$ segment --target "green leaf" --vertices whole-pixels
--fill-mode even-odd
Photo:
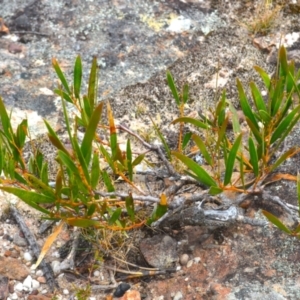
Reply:
[[[184,163],[189,169],[191,171],[196,174],[197,178],[198,181],[201,182],[210,187],[211,186],[217,186],[216,182],[213,179],[204,169],[191,159],[184,155],[178,152],[172,151],[172,155],[176,156],[176,157]]]
[[[92,109],[90,105],[90,102],[87,96],[85,95],[83,96],[84,112],[85,118],[88,122],[90,120],[92,113]]]
[[[188,84],[185,84],[183,87],[183,91],[182,96],[183,102],[184,104],[187,103],[188,100],[189,88]]]
[[[291,232],[279,219],[269,212],[264,210],[262,210],[262,212],[267,219],[282,231],[288,234],[291,234]]]
[[[143,160],[145,156],[145,154],[142,154],[137,157],[135,159],[132,163],[133,168],[134,167],[140,164]]]
[[[284,46],[281,46],[279,50],[279,58],[280,66],[281,76],[288,76],[286,75],[290,72],[289,71],[287,60],[287,55],[286,50]]]
[[[55,89],[54,92],[62,98],[68,102],[72,104],[74,104],[72,99],[69,95],[69,94],[64,91],[60,89]]]
[[[226,164],[225,174],[224,179],[224,184],[225,186],[230,183],[233,170],[234,166],[235,158],[236,160],[237,153],[239,149],[242,138],[242,132],[237,138],[234,143],[229,153],[228,158]]]
[[[211,166],[213,166],[213,161],[207,149],[205,144],[200,137],[193,133],[192,138],[200,150],[207,163]]]
[[[232,124],[233,130],[235,134],[239,134],[241,131],[239,120],[239,118],[236,110],[232,104],[232,103],[228,101],[227,103],[229,104],[229,109],[232,115]]]
[[[21,149],[22,149],[25,143],[26,138],[28,131],[28,124],[27,119],[25,119],[18,125],[16,135],[16,144],[20,150]]]
[[[98,74],[97,59],[98,58],[94,57],[92,62],[92,66],[90,72],[88,90],[88,98],[90,103],[90,107],[93,111],[97,98],[97,90],[98,84],[97,82],[98,78]]]
[[[248,125],[258,144],[261,145],[263,142],[262,134],[260,132],[258,128],[257,130],[257,127],[252,123],[250,119],[246,117],[246,121]]]
[[[262,79],[268,91],[269,91],[271,83],[271,80],[269,76],[262,68],[258,66],[254,66],[254,69],[258,72]]]
[[[185,134],[183,138],[182,145],[182,149],[184,150],[188,144],[192,136],[192,132],[189,132]]]
[[[89,216],[89,217],[93,215],[96,210],[96,205],[93,203],[88,207],[87,216]]]
[[[259,173],[258,157],[255,145],[253,140],[252,137],[249,137],[249,142],[248,140],[249,146],[250,162],[253,168],[253,171],[256,177],[258,177]]]
[[[87,164],[89,164],[92,148],[92,143],[95,137],[97,127],[100,121],[103,107],[103,102],[101,102],[96,108],[93,112],[85,133],[81,146],[81,150],[85,159]]]
[[[250,106],[247,98],[242,85],[238,78],[237,81],[237,86],[239,94],[240,101],[241,107],[245,116],[245,117],[249,118],[257,130],[259,129],[259,127],[255,117],[252,111],[252,110],[251,106]]]
[[[297,113],[298,113],[298,116],[295,118],[299,118],[300,106],[299,104],[298,106],[289,113],[282,121],[278,126],[272,135],[270,143],[273,144],[285,131],[288,127],[288,126],[292,121]]]
[[[109,220],[109,225],[113,225],[119,218],[122,212],[122,209],[121,208],[117,208],[113,213]]]
[[[78,159],[80,163],[80,166],[83,172],[85,178],[88,184],[90,184],[90,176],[88,171],[88,167],[84,158],[77,140],[78,139],[74,137],[72,143],[74,148],[74,152],[75,152]]]
[[[176,102],[176,104],[179,106],[180,105],[180,101],[177,89],[174,82],[173,78],[170,72],[168,70],[167,73],[167,79],[168,85]]]
[[[0,98],[0,114],[2,126],[4,131],[5,135],[9,141],[13,140],[12,134],[13,132],[10,120],[10,118],[7,113],[4,103],[1,97]]]
[[[27,204],[37,210],[41,211],[41,212],[46,214],[50,214],[51,213],[47,210],[37,205],[42,203],[45,204],[51,203],[50,204],[55,202],[55,199],[42,194],[30,191],[26,191],[26,190],[13,187],[5,187],[1,186],[0,189],[4,191],[14,195],[18,197]]]
[[[277,81],[274,92],[272,95],[271,102],[271,116],[275,116],[278,112],[281,105],[283,101],[284,83],[284,78],[282,77]]]
[[[270,166],[270,172],[271,172],[278,168],[279,164],[280,165],[290,157],[291,157],[297,153],[298,151],[299,153],[299,148],[297,147],[292,147],[278,158],[278,159],[274,164]]]
[[[128,138],[127,143],[126,155],[127,161],[127,166],[128,174],[130,181],[133,181],[133,174],[132,157],[132,153],[131,148],[130,141]]]
[[[99,156],[97,152],[95,150],[93,157],[91,171],[91,183],[92,189],[96,189],[97,186],[99,182],[100,176],[100,167]]]
[[[80,174],[75,164],[74,163],[72,158],[68,155],[63,152],[64,151],[58,150],[58,156],[66,167],[75,175],[80,176]]]
[[[266,127],[272,120],[272,117],[266,112],[262,110],[260,110],[259,113],[259,115]]]
[[[131,193],[130,193],[128,197],[125,197],[125,199],[126,209],[131,221],[134,222],[135,220],[135,214],[134,201],[132,196]]]
[[[217,106],[215,116],[216,114],[217,122],[217,126],[221,126],[223,124],[226,114],[226,97],[225,90],[222,94],[221,100],[219,102]]]
[[[46,162],[44,163],[43,163],[40,176],[41,179],[47,186],[49,182],[48,173],[48,163]]]
[[[181,117],[179,118],[178,118],[171,122],[171,124],[174,124],[182,122],[184,123],[188,123],[193,125],[199,128],[206,129],[210,128],[209,127],[208,125],[200,121],[193,118],[187,117]]]
[[[109,176],[105,170],[101,173],[102,179],[105,185],[108,192],[114,192],[115,190],[115,189],[111,180]]]
[[[55,193],[53,189],[46,184],[41,180],[35,177],[34,175],[28,173],[23,175],[27,181],[29,186],[38,191],[46,195],[47,196],[52,198],[55,199]]]
[[[53,57],[52,62],[53,68],[55,69],[56,73],[62,84],[67,93],[70,95],[72,94],[66,80],[64,75],[60,68],[58,63],[56,59],[54,58]]]
[[[223,192],[223,189],[220,188],[215,186],[211,186],[209,190],[209,194],[212,195],[217,195]]]
[[[151,216],[147,221],[147,225],[149,225],[153,222],[157,220],[163,216],[167,211],[168,207],[167,206],[167,198],[165,194],[162,194],[161,197],[160,202],[155,205],[152,213]]]
[[[69,218],[65,220],[69,225],[78,227],[82,228],[93,227],[102,227],[103,225],[98,221],[89,219],[77,218]]]
[[[256,107],[258,111],[262,111],[267,112],[267,108],[266,106],[263,98],[260,91],[254,82],[250,82],[250,85],[249,83],[251,90],[253,99]]]
[[[44,122],[47,128],[48,132],[48,136],[52,144],[58,149],[64,152],[65,154],[70,155],[66,148],[64,146],[61,142],[56,134],[52,128],[46,120],[44,120]]]
[[[76,98],[79,99],[80,97],[81,82],[82,78],[82,64],[80,56],[77,56],[75,63],[74,70],[74,93]]]

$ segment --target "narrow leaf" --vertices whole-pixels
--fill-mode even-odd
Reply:
[[[184,104],[187,103],[188,99],[189,92],[189,88],[188,84],[185,84],[183,88],[183,91],[182,96],[183,102]]]
[[[134,201],[131,193],[129,193],[129,196],[125,198],[126,209],[131,221],[134,222],[135,220],[135,216]]]
[[[121,208],[117,208],[113,213],[109,220],[109,225],[113,225],[118,220],[120,216],[122,211]]]
[[[213,165],[213,161],[207,149],[205,144],[200,137],[193,133],[192,138],[200,150],[207,163],[211,166]]]
[[[66,148],[64,146],[61,142],[56,134],[52,128],[46,120],[44,120],[44,122],[47,128],[48,132],[48,136],[52,144],[58,149],[64,152],[65,154],[70,155]]]
[[[188,123],[193,125],[199,128],[206,129],[210,128],[209,127],[208,125],[200,121],[193,118],[187,117],[181,117],[179,118],[178,118],[171,122],[171,124],[174,124],[182,122],[184,123]]]
[[[240,134],[235,141],[229,153],[228,158],[226,163],[226,167],[224,179],[224,184],[225,186],[230,183],[233,170],[234,166],[235,158],[236,160],[237,153],[239,149],[242,137],[242,134]]]
[[[95,138],[97,127],[101,118],[102,111],[103,107],[103,102],[101,102],[96,108],[93,112],[85,133],[81,146],[81,150],[85,159],[87,164],[88,164],[90,159],[92,147],[92,143]]]
[[[167,73],[167,79],[168,85],[176,102],[177,106],[179,106],[180,105],[180,101],[177,89],[174,82],[173,78],[170,72],[168,70]]]
[[[271,172],[278,168],[279,164],[280,165],[290,157],[291,157],[297,153],[298,151],[299,153],[299,148],[297,147],[293,147],[291,148],[279,157],[277,161],[270,167],[270,172]]]
[[[267,108],[266,106],[263,98],[260,91],[254,82],[250,82],[250,85],[249,83],[251,90],[253,99],[256,107],[258,111],[262,111],[267,112]]]
[[[262,210],[262,212],[267,219],[282,231],[288,234],[292,233],[291,232],[278,218],[269,212],[264,210]]]
[[[69,95],[71,95],[71,92],[64,75],[60,68],[58,63],[56,59],[54,58],[53,57],[52,62],[53,68],[55,69],[56,73],[60,80],[64,88]]]
[[[98,70],[97,63],[97,59],[95,56],[93,59],[91,68],[90,73],[89,80],[88,93],[88,97],[90,104],[92,111],[96,102],[97,94],[97,83],[98,73],[97,68]]]
[[[82,78],[82,64],[80,56],[77,56],[75,63],[74,70],[74,93],[76,98],[79,99],[80,97],[81,82]]]
[[[100,167],[99,156],[97,152],[95,150],[93,157],[91,171],[91,183],[92,189],[96,189],[97,186],[99,182],[100,176]]]
[[[13,194],[18,197],[27,204],[37,210],[41,212],[46,214],[50,214],[51,213],[47,210],[39,206],[38,204],[43,203],[53,203],[54,199],[45,195],[39,194],[41,193],[36,193],[31,191],[27,191],[23,189],[19,189],[14,187],[0,187],[0,189],[6,192]]]
[[[46,254],[49,250],[56,239],[63,229],[64,223],[63,221],[60,221],[59,225],[55,227],[53,233],[48,236],[44,244],[40,254],[37,261],[35,265],[35,267],[36,269],[44,258]]]
[[[197,178],[197,180],[203,183],[208,186],[217,186],[216,182],[213,179],[204,169],[191,159],[184,155],[180,153],[173,151],[172,150],[172,155],[176,156],[176,157],[184,163],[189,169],[191,171],[196,174]]]
[[[253,168],[254,175],[258,178],[259,172],[258,157],[255,145],[253,140],[252,137],[249,137],[249,142],[248,140],[249,146],[250,162]]]
[[[259,127],[252,110],[251,106],[250,106],[247,98],[242,85],[238,78],[237,80],[237,86],[239,94],[240,101],[241,107],[245,116],[250,119],[253,124],[256,128],[257,129],[259,129]]]
[[[132,158],[132,154],[130,141],[128,138],[127,143],[126,156],[127,160],[127,164],[128,174],[130,181],[133,181],[133,173]]]
[[[270,143],[273,144],[285,131],[288,127],[289,123],[290,124],[297,113],[299,114],[300,110],[300,105],[299,105],[287,115],[278,126],[272,135]],[[299,116],[300,115],[296,116],[299,117]]]
[[[268,91],[270,88],[271,80],[269,76],[262,68],[258,66],[254,66],[254,69],[258,72],[262,79]]]

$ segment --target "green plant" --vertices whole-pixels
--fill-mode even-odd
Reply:
[[[141,220],[136,212],[136,205],[131,191],[125,195],[116,192],[114,181],[119,177],[134,190],[141,191],[133,182],[134,168],[144,160],[145,154],[135,155],[132,150],[130,138],[128,139],[124,151],[120,149],[117,133],[118,129],[115,123],[112,110],[109,103],[106,103],[107,119],[107,125],[102,119],[104,102],[97,102],[97,85],[98,71],[96,58],[93,59],[89,77],[87,93],[81,96],[82,82],[82,64],[79,55],[75,62],[73,84],[69,85],[56,59],[52,61],[53,67],[60,81],[60,86],[54,92],[61,97],[64,118],[71,149],[67,147],[51,126],[48,121],[44,120],[49,140],[57,150],[56,162],[57,168],[54,184],[49,181],[48,161],[37,147],[32,150],[33,154],[27,164],[23,155],[26,138],[30,136],[26,118],[13,130],[10,116],[7,112],[3,102],[0,97],[0,114],[2,126],[0,133],[0,170],[4,175],[0,182],[0,189],[13,194],[35,209],[43,213],[48,219],[59,220],[73,226],[84,227],[105,228],[113,230],[125,230],[141,226],[149,219],[154,219],[151,215]],[[67,111],[66,102],[77,109],[77,115],[71,119]],[[100,140],[101,131],[109,137],[107,141]],[[79,130],[85,131],[81,142],[77,134]],[[97,191],[99,187],[104,185],[106,191]],[[57,235],[63,226],[58,226]],[[49,239],[47,246],[54,241]],[[156,207],[152,213],[156,215]]]
[[[249,129],[249,133],[243,133],[239,123],[237,113],[232,104],[226,100],[225,91],[216,106],[211,112],[212,118],[208,119],[204,115],[200,120],[183,117],[174,120],[172,124],[183,123],[193,124],[198,130],[210,131],[209,139],[203,139],[198,133],[193,133],[191,138],[199,149],[208,167],[201,166],[187,156],[176,150],[171,154],[181,160],[188,168],[187,173],[200,182],[208,186],[211,194],[218,194],[226,190],[248,193],[250,187],[254,190],[268,179],[270,174],[287,159],[300,151],[299,147],[293,147],[287,150],[286,149],[276,158],[283,142],[287,136],[293,129],[300,117],[300,105],[294,106],[293,97],[299,96],[299,86],[300,71],[296,72],[293,61],[288,65],[285,47],[281,47],[279,54],[279,60],[280,64],[278,78],[273,79],[263,70],[259,66],[254,67],[260,76],[268,92],[268,98],[266,102],[254,81],[249,83],[254,106],[253,110],[241,83],[237,78],[237,85],[241,107]],[[234,136],[230,136],[228,132],[229,118],[232,118]],[[233,178],[233,170],[238,170],[240,176]],[[277,174],[277,179],[282,178]]]
[[[54,232],[48,239],[42,251],[41,259],[62,228],[64,223],[74,226],[97,229],[105,237],[105,232],[124,231],[151,224],[160,218],[167,212],[169,199],[184,183],[199,183],[207,188],[209,193],[213,195],[219,194],[227,190],[244,194],[255,193],[268,182],[281,179],[283,175],[277,173],[276,178],[271,175],[285,160],[299,152],[300,148],[281,149],[283,142],[296,125],[300,117],[300,105],[295,105],[293,99],[300,96],[299,89],[300,71],[296,71],[293,62],[288,63],[285,47],[281,47],[279,53],[279,65],[277,77],[272,78],[259,67],[255,67],[263,82],[268,93],[268,100],[264,99],[257,85],[253,81],[249,84],[254,105],[248,99],[241,82],[237,80],[240,104],[248,126],[248,133],[243,132],[240,127],[238,115],[232,104],[227,99],[224,91],[214,110],[210,108],[210,113],[197,119],[184,116],[184,109],[188,99],[188,85],[184,85],[181,94],[177,89],[171,73],[167,72],[167,81],[179,111],[179,117],[171,123],[179,125],[179,145],[177,151],[171,151],[164,136],[153,121],[153,125],[164,146],[165,154],[159,146],[150,144],[138,135],[122,125],[116,126],[111,106],[106,103],[106,117],[102,118],[105,103],[97,101],[97,60],[93,58],[86,95],[81,96],[82,66],[80,56],[75,60],[73,84],[69,85],[57,61],[53,59],[53,66],[62,85],[54,91],[61,97],[63,113],[71,149],[67,148],[62,139],[58,136],[49,123],[45,120],[49,140],[57,150],[57,170],[54,185],[49,179],[48,161],[38,148],[33,147],[32,156],[28,163],[24,157],[24,149],[26,138],[30,136],[27,119],[23,120],[14,131],[9,113],[0,97],[0,115],[2,127],[0,131],[0,172],[4,175],[0,180],[0,189],[13,194],[35,209],[41,212],[49,219],[61,221]],[[169,176],[176,179],[181,178],[182,164],[187,168],[186,172],[193,180],[184,179],[182,184],[172,186],[169,190],[157,196],[148,195],[134,181],[134,168],[144,162],[145,154],[150,151],[155,152],[162,162]],[[122,151],[119,143],[118,130],[124,131],[141,143],[146,149],[144,153],[137,155],[133,151],[130,138]],[[199,165],[187,155],[187,145],[193,143],[205,160],[206,165]],[[114,182],[120,178],[129,188],[128,193],[119,192]],[[73,119],[69,117],[66,102],[78,110]],[[192,126],[196,129],[183,135],[184,125]],[[78,138],[78,129],[84,132],[83,139]],[[227,130],[231,121],[233,132]],[[107,140],[102,140],[99,136],[108,136]],[[145,201],[153,204],[144,206]],[[132,190],[137,191],[135,195]]]

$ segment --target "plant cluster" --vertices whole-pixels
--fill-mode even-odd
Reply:
[[[171,151],[167,142],[157,126],[153,123],[154,129],[161,140],[165,151],[159,146],[152,145],[143,140],[140,136],[124,126],[116,125],[110,104],[106,102],[106,118],[103,117],[105,102],[97,102],[97,89],[98,71],[96,57],[92,63],[86,95],[82,95],[82,65],[80,57],[75,60],[73,84],[69,85],[57,61],[53,59],[53,66],[61,85],[54,92],[61,97],[65,124],[72,150],[67,147],[48,122],[44,120],[49,140],[57,150],[56,162],[58,167],[54,183],[49,180],[48,162],[38,148],[33,148],[29,163],[24,159],[24,148],[26,139],[30,139],[27,119],[23,120],[14,131],[9,113],[0,97],[0,114],[2,127],[0,131],[0,171],[3,175],[0,184],[0,189],[13,194],[35,209],[43,213],[46,218],[79,227],[89,227],[106,230],[128,230],[152,223],[164,215],[168,209],[170,202],[166,193],[161,193],[160,197],[154,197],[149,195],[134,183],[135,166],[146,162],[146,153],[150,151],[158,155],[170,176],[182,177],[181,170],[176,170],[179,161],[188,168],[186,172],[191,180],[185,182],[198,184],[205,188],[209,194],[216,195],[228,190],[244,194],[255,193],[269,181],[275,180],[269,175],[287,159],[299,152],[299,148],[282,149],[283,141],[296,125],[300,117],[300,104],[296,105],[292,101],[295,95],[300,96],[299,87],[300,72],[295,70],[294,62],[288,63],[285,48],[281,47],[279,54],[279,67],[277,77],[272,79],[261,67],[255,67],[268,92],[267,99],[263,97],[261,92],[254,82],[250,82],[250,86],[254,107],[248,99],[241,82],[237,80],[240,103],[249,130],[245,134],[241,129],[236,110],[223,93],[215,108],[210,111],[210,117],[203,116],[199,119],[184,116],[184,109],[188,99],[188,85],[184,85],[182,92],[178,92],[171,73],[167,72],[167,81],[179,111],[179,117],[171,123],[179,125],[178,151]],[[127,141],[125,150],[121,150],[118,140],[118,130],[125,131],[132,138],[137,139],[146,149],[145,153],[137,155],[133,151],[130,138]],[[197,164],[187,153],[188,145],[193,143],[205,160],[205,166]],[[115,181],[119,177],[131,190],[127,193],[120,193],[115,186]],[[71,118],[68,113],[67,105],[73,105],[78,113]],[[183,134],[186,123],[194,127],[194,131]],[[270,221],[278,225],[280,221],[273,216],[266,214]],[[63,226],[58,226],[56,233],[47,244],[52,242]],[[78,140],[78,130],[84,131],[83,140]],[[227,131],[231,121],[234,136]],[[234,171],[238,171],[239,176],[233,176]],[[108,136],[106,141],[99,136]],[[277,174],[276,180],[284,177]]]

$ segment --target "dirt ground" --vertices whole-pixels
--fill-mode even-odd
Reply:
[[[65,71],[71,76],[74,58],[79,52],[86,68],[94,55],[98,56],[101,73],[99,99],[110,101],[117,121],[154,143],[158,141],[149,118],[149,114],[161,129],[171,146],[176,146],[177,128],[169,123],[179,114],[166,82],[166,69],[171,71],[179,88],[186,82],[190,85],[190,98],[185,113],[194,116],[215,104],[222,90],[226,89],[226,97],[238,108],[236,78],[240,79],[246,88],[251,79],[264,88],[252,67],[257,64],[271,74],[276,70],[276,60],[272,52],[280,43],[285,45],[300,66],[300,1],[273,1],[273,8],[281,6],[269,32],[250,33],[247,26],[250,22],[264,18],[263,1],[137,1],[124,0],[108,1],[79,1],[75,0],[57,1],[2,1],[0,3],[0,14],[9,33],[2,27],[0,39],[0,94],[9,108],[13,108],[16,123],[26,114],[31,121],[31,130],[34,136],[45,134],[42,118],[49,119],[56,130],[64,130],[60,104],[51,91],[57,83],[51,67],[51,58],[56,56]],[[300,242],[295,238],[288,237],[271,226],[255,227],[248,225],[236,225],[208,234],[205,228],[189,226],[169,232],[147,229],[132,233],[133,237],[126,242],[130,245],[127,259],[143,266],[147,265],[141,252],[146,253],[155,244],[149,257],[171,257],[172,265],[178,267],[176,272],[132,279],[127,281],[131,285],[131,289],[140,293],[135,299],[155,300],[184,299],[254,299],[300,299]],[[88,277],[96,285],[96,276],[85,269],[81,277],[74,273],[57,276],[61,288],[57,293],[58,299],[73,299],[78,287],[86,287]],[[14,236],[19,230],[14,222],[2,217],[1,222],[0,248],[2,257],[13,249],[21,257],[28,247],[17,247],[7,242],[3,235]],[[291,204],[297,205],[296,184],[290,181],[281,181],[266,187],[270,192]],[[24,205],[20,208],[28,225],[42,245],[46,237],[37,235],[40,224],[39,216]],[[280,167],[280,172],[297,175],[300,158],[297,154]],[[49,253],[48,261],[57,260],[57,250],[73,234],[66,230]],[[299,125],[287,140],[287,145],[300,145]],[[114,291],[102,292],[96,291],[90,295],[91,299],[106,299]],[[17,299],[39,299],[22,292]],[[263,217],[251,209],[247,209],[246,216]],[[2,216],[7,207],[7,195],[1,203]],[[163,241],[167,235],[169,244],[164,247]],[[188,255],[185,262],[179,262],[184,254]],[[139,243],[148,238],[142,249]],[[29,270],[31,264],[22,260]],[[69,294],[64,296],[63,289],[69,290]],[[101,273],[103,277],[107,281],[107,273]]]

